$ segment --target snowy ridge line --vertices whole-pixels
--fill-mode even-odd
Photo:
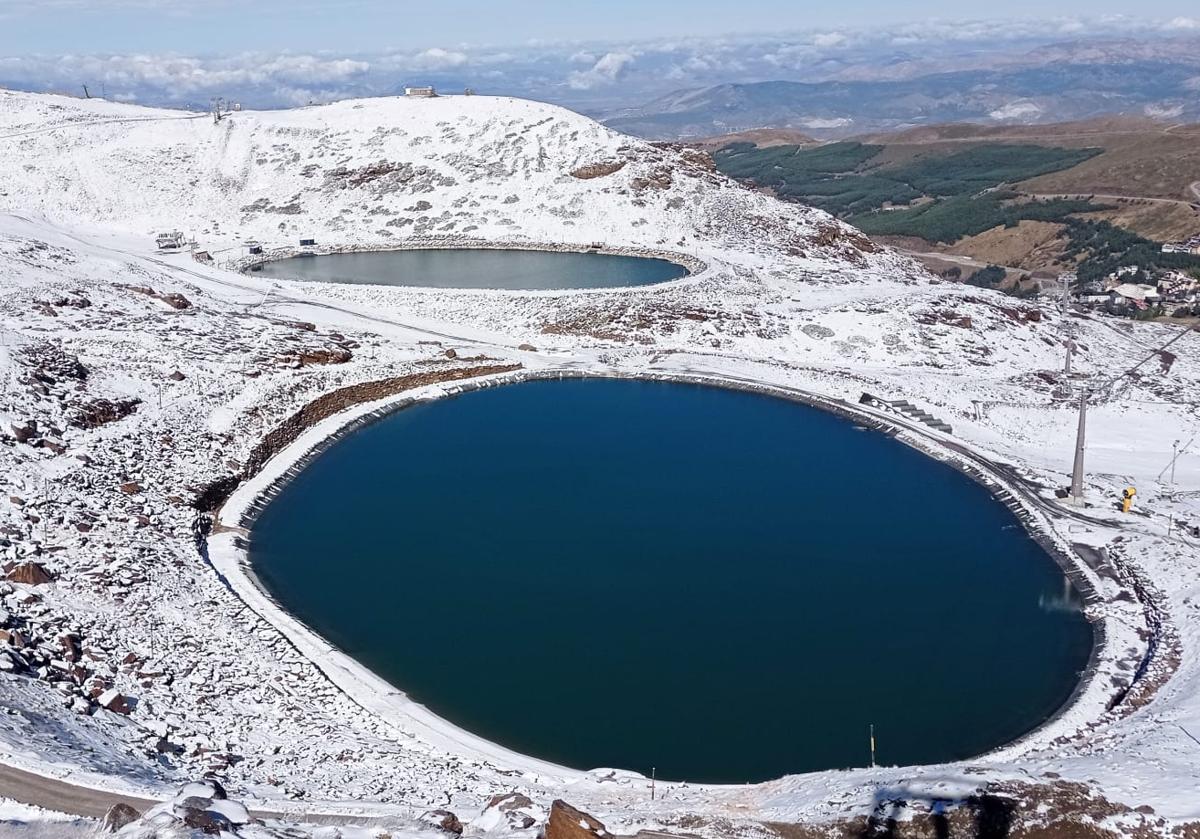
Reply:
[[[667,261],[685,268],[689,274],[681,278],[632,287],[569,288],[557,289],[450,289],[415,286],[403,286],[410,290],[454,294],[517,295],[530,294],[552,296],[610,292],[620,290],[654,289],[672,284],[680,284],[703,278],[710,265],[698,257],[674,251],[632,246],[603,246],[595,249],[583,243],[559,242],[540,243],[523,240],[465,238],[458,236],[435,237],[413,237],[401,242],[377,244],[344,244],[303,248],[290,246],[270,249],[261,255],[247,256],[225,262],[221,265],[242,273],[252,272],[255,266],[308,254],[319,256],[350,253],[391,252],[417,250],[507,250],[565,253],[594,253],[606,255],[637,257]]]
[[[213,565],[248,606],[279,631],[344,693],[366,710],[376,712],[405,732],[412,727],[414,713],[423,734],[459,747],[469,745],[476,756],[481,742],[487,759],[508,758],[515,769],[533,764],[570,777],[586,773],[550,765],[483,740],[429,711],[320,637],[270,595],[255,574],[247,550],[252,538],[248,532],[263,509],[304,467],[344,436],[419,402],[497,386],[537,380],[597,378],[619,378],[664,381],[720,387],[786,399],[823,410],[888,435],[955,469],[983,486],[1010,509],[1025,530],[1059,566],[1084,601],[1094,605],[1099,599],[1092,571],[1023,494],[985,466],[982,458],[949,448],[937,435],[910,427],[891,416],[837,399],[792,387],[722,375],[681,372],[626,372],[602,368],[581,370],[554,368],[543,370],[522,370],[421,388],[349,410],[317,424],[272,459],[256,477],[240,485],[218,514],[225,527],[234,520],[250,540],[226,532],[214,536]],[[1113,654],[1104,612],[1091,607],[1084,612],[1094,632],[1089,662],[1067,700],[1036,728],[1013,741],[974,758],[991,762],[1043,748],[1051,740],[1073,734],[1080,723],[1106,709],[1096,677],[1099,663]],[[759,786],[690,784],[697,789],[726,789]]]

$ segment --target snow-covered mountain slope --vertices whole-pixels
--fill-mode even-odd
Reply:
[[[1200,818],[1195,799],[1180,792],[1200,767],[1178,728],[1200,733],[1196,541],[1175,525],[1200,520],[1196,493],[1168,494],[1162,475],[1174,441],[1200,433],[1200,341],[1190,334],[1162,354],[1151,351],[1179,332],[1170,326],[1074,317],[1075,371],[1099,378],[1151,361],[1093,400],[1087,468],[1090,510],[1072,513],[1052,493],[1067,483],[1076,416],[1060,371],[1067,334],[1058,309],[938,281],[822,213],[779,203],[712,174],[703,157],[622,137],[574,114],[539,104],[483,97],[355,102],[288,112],[232,115],[222,121],[106,103],[0,92],[0,475],[0,555],[11,578],[0,584],[8,646],[0,645],[0,744],[5,761],[102,785],[159,793],[210,770],[248,801],[301,809],[353,798],[358,809],[482,813],[489,796],[518,789],[540,807],[565,794],[624,833],[650,824],[721,836],[766,820],[831,819],[870,814],[886,793],[928,810],[934,800],[987,788],[1011,796],[1033,820],[1053,818],[1073,795],[1090,801],[1087,818],[1152,829]],[[313,636],[261,597],[241,568],[238,513],[263,487],[351,418],[407,395],[435,396],[464,383],[559,373],[685,377],[776,388],[890,423],[904,439],[989,477],[1065,557],[1077,543],[1104,549],[1074,571],[1096,596],[1088,611],[1105,629],[1095,671],[1064,715],[1008,750],[959,765],[823,773],[730,790],[661,783],[652,803],[644,779],[629,773],[576,773],[506,752],[438,720]],[[271,281],[156,251],[150,233],[183,227],[222,262],[247,238],[283,246],[310,235],[326,246],[369,247],[481,241],[675,252],[704,266],[695,276],[651,287],[580,292],[447,291]],[[954,427],[946,436],[904,414],[854,407],[863,393],[909,402]],[[1128,484],[1139,486],[1138,517],[1109,512],[1111,497]],[[1180,459],[1179,486],[1200,486],[1200,461]],[[480,820],[466,829],[480,835],[498,827]]]
[[[890,265],[890,258],[857,251],[858,238],[823,213],[783,204],[745,189],[716,173],[706,156],[684,149],[662,148],[618,134],[566,109],[530,101],[486,97],[394,98],[353,101],[298,110],[231,114],[215,125],[210,116],[0,91],[0,139],[28,165],[6,168],[0,206],[18,212],[38,211],[64,223],[86,221],[144,234],[177,227],[210,243],[255,238],[267,243],[295,243],[297,236],[315,236],[324,244],[387,244],[410,236],[449,236],[588,244],[597,241],[688,251],[706,245],[757,242]]]

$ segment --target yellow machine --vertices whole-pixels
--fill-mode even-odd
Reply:
[[[1137,493],[1136,488],[1132,487],[1128,487],[1123,492],[1121,500],[1121,511],[1127,513],[1130,511],[1134,498]]]

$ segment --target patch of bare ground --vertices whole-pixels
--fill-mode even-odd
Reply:
[[[788,129],[765,128],[731,133],[689,141],[689,144],[707,150],[717,150],[735,142],[748,142],[762,148],[784,145],[794,145],[803,146],[819,144],[819,141],[799,131]]]
[[[713,346],[719,346],[724,338],[755,336],[766,339],[782,337],[787,331],[783,324],[766,315],[750,310],[732,312],[723,310],[671,304],[634,304],[617,303],[608,306],[583,308],[559,314],[555,320],[544,322],[541,327],[542,334],[587,337],[599,340],[649,345],[656,342],[652,333],[673,334],[689,323],[704,323],[717,327],[711,341]]]
[[[1064,145],[1066,140],[1091,138],[1101,135],[1115,135],[1173,132],[1181,130],[1200,130],[1200,126],[1182,126],[1146,117],[1118,115],[1108,115],[1085,120],[1054,123],[1041,123],[1021,125],[1004,125],[969,123],[942,123],[889,132],[883,132],[852,138],[867,143],[934,144],[944,142],[1044,142],[1052,140]]]
[[[1191,839],[1200,835],[1200,822],[1170,825],[1147,805],[1133,808],[1094,794],[1083,784],[1049,778],[1041,784],[996,784],[967,797],[956,799],[913,798],[900,789],[880,789],[872,812],[821,824],[794,824],[771,822],[765,825],[778,839],[1119,839],[1150,839],[1156,837]]]
[[[1187,187],[1200,178],[1200,133],[1195,126],[1185,126],[1168,132],[1161,127],[1140,132],[1099,134],[1080,139],[1065,137],[1055,144],[1070,147],[1097,146],[1105,150],[1102,154],[1068,170],[1044,175],[1022,183],[1021,190],[1037,193],[1082,192],[1152,198],[1194,200]]]
[[[982,262],[1024,269],[1032,271],[1053,266],[1062,258],[1065,242],[1060,236],[1064,226],[1056,223],[1025,220],[1011,228],[999,226],[974,236],[966,237],[944,249],[945,253],[968,256]]]
[[[1094,218],[1106,220],[1113,224],[1132,231],[1146,238],[1159,242],[1184,240],[1200,232],[1200,213],[1185,204],[1166,203],[1141,199],[1103,199],[1097,202],[1112,205],[1113,209],[1081,215],[1080,218]]]
[[[1018,143],[1074,148],[1103,148],[1103,153],[1070,169],[1033,178],[1018,185],[1019,190],[1039,194],[1092,194],[1196,201],[1188,186],[1200,179],[1200,125],[1180,125],[1142,117],[1111,116],[1076,122],[1020,126],[990,126],[966,124],[937,125],[853,138],[862,142],[886,146],[871,162],[872,167],[907,163],[919,157],[946,155],[982,143]]]

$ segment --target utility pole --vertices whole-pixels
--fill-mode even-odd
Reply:
[[[652,766],[651,791],[651,798],[654,802],[656,795],[656,768]]]
[[[1093,388],[1105,394],[1105,389],[1110,389],[1117,382],[1132,374],[1149,361],[1158,356],[1169,347],[1197,329],[1195,326],[1182,330],[1175,336],[1140,360],[1126,371],[1099,381],[1083,388],[1080,397],[1078,426],[1069,502],[1077,506],[1084,506],[1083,491],[1084,457],[1087,401]],[[1173,480],[1175,463],[1173,458],[1171,466]],[[1162,471],[1156,480],[1161,481]]]
[[[1064,376],[1070,377],[1072,373],[1072,362],[1073,342],[1068,338],[1066,342],[1066,350],[1064,370]]]
[[[1171,471],[1170,484],[1172,497],[1174,496],[1175,490],[1175,474],[1176,464],[1178,457],[1178,450],[1180,441],[1178,439],[1173,442],[1173,456],[1171,464]]]
[[[1083,489],[1084,459],[1086,428],[1086,410],[1089,392],[1086,387],[1081,389],[1077,435],[1075,447],[1071,489],[1071,502],[1078,506],[1084,506]]]
[[[869,725],[870,748],[870,768],[876,768],[876,748],[874,727],[873,723]]]

